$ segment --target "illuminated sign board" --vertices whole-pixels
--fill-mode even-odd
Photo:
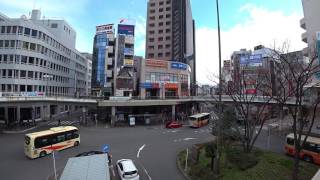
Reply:
[[[166,83],[165,86],[166,89],[178,89],[178,84],[174,83]]]
[[[262,54],[255,54],[257,55],[243,56],[240,58],[240,63],[241,65],[245,65],[253,67],[262,66],[262,62],[263,58],[262,59]]]
[[[171,67],[172,69],[176,69],[187,70],[187,66],[188,67],[186,64],[177,62],[173,62],[172,64],[171,62]]]
[[[162,60],[156,60],[146,59],[145,63],[147,67],[148,66],[151,67],[164,68],[168,68],[168,61]]]
[[[124,65],[127,66],[133,66],[134,64],[134,60],[130,59],[124,59]]]
[[[106,32],[108,34],[114,33],[113,32],[113,24],[106,24],[108,25],[104,25],[96,26],[96,31],[97,33]]]
[[[118,27],[118,34],[129,35],[134,36],[134,32],[135,26],[131,25],[130,25],[119,24]]]

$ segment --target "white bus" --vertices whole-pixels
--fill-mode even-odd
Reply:
[[[51,128],[48,130],[37,132],[26,134],[25,136],[24,151],[26,156],[32,159],[45,156],[55,150],[56,151],[62,150],[70,147],[77,146],[79,145],[80,141],[80,136],[78,130],[78,128],[73,126],[60,126],[62,127],[57,127]]]
[[[201,114],[197,114],[190,116],[189,117],[189,123],[190,127],[198,128],[206,125],[209,123],[210,115],[210,113],[199,113]]]

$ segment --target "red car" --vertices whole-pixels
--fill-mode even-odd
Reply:
[[[171,121],[171,122],[166,123],[166,128],[178,128],[182,127],[182,124],[175,121]]]

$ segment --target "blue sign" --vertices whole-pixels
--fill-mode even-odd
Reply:
[[[152,83],[141,83],[141,87],[143,88],[150,89],[152,88]]]
[[[109,144],[108,146],[107,144],[103,146],[102,150],[104,153],[108,153],[109,151]]]
[[[174,62],[172,63],[171,64],[171,68],[173,69],[177,69],[186,70],[188,66],[187,65],[183,63]]]
[[[240,64],[245,65],[251,65],[255,66],[257,64],[261,64],[262,66],[262,59],[263,61],[262,54],[255,54],[257,55],[244,56],[240,57]]]
[[[118,34],[129,35],[135,36],[134,35],[134,28],[136,28],[132,25],[127,25],[119,24],[118,27]]]
[[[134,53],[134,49],[132,48],[124,48],[124,54],[129,55],[133,55]]]

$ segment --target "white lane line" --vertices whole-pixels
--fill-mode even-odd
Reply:
[[[140,152],[140,151],[144,150],[143,149],[146,145],[145,143],[144,145],[140,147],[137,153],[137,158],[139,158]]]
[[[112,173],[115,178],[115,173],[113,165],[111,165],[110,168],[112,169]]]
[[[193,140],[197,138],[185,138],[182,140],[186,141]]]
[[[153,180],[152,179],[149,174],[145,167],[141,164],[142,167],[144,171],[148,177],[149,180]]]

